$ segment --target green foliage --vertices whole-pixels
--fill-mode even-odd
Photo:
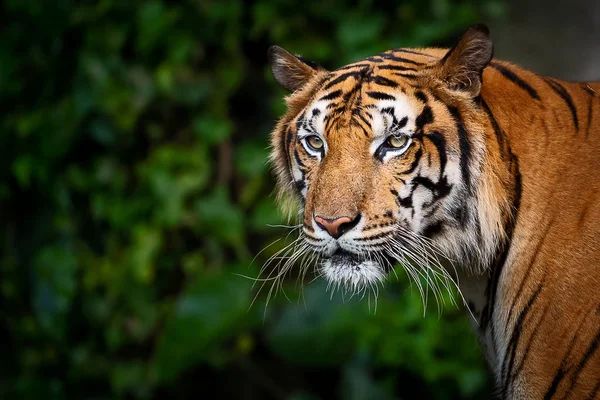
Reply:
[[[248,305],[251,300],[251,285],[248,280],[237,279],[227,274],[215,274],[211,276],[199,276],[182,292],[172,313],[169,317],[156,347],[155,364],[159,381],[172,381],[187,367],[200,361],[223,362],[224,355],[220,346],[223,342],[242,334],[260,321],[260,313],[257,313],[257,308],[248,311]]]
[[[325,291],[322,281],[306,284],[302,294],[292,280],[283,286],[291,301],[279,293],[265,309],[268,284],[250,308],[258,287],[242,275],[257,276],[257,268],[284,245],[285,229],[268,227],[283,222],[272,195],[274,180],[268,169],[268,133],[283,110],[283,92],[268,75],[266,48],[275,43],[332,68],[393,47],[445,45],[483,13],[502,14],[503,2],[450,0],[388,2],[323,0],[311,3],[294,0],[210,0],[129,2],[106,0],[95,2],[12,0],[4,2],[4,19],[0,49],[0,92],[3,116],[0,126],[0,213],[3,223],[0,232],[0,336],[3,346],[0,368],[0,398],[131,398],[135,399],[203,397],[216,390],[221,398],[357,399],[412,398],[487,398],[489,387],[481,356],[465,315],[450,307],[439,317],[432,309],[423,318],[420,300],[403,278],[382,291],[375,314],[373,301],[346,301]]]

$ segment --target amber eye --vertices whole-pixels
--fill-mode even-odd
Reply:
[[[407,136],[401,135],[399,136],[390,136],[387,141],[390,148],[401,148],[406,145],[406,144],[408,140]]]
[[[379,147],[375,152],[374,156],[383,162],[387,154],[390,153],[392,157],[400,156],[406,152],[410,146],[411,142],[410,136],[403,134],[396,134],[388,137]]]
[[[306,138],[306,142],[312,149],[320,151],[323,148],[324,144],[321,138],[315,135],[311,135]]]

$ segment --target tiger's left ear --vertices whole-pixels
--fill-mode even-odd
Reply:
[[[483,69],[488,65],[493,56],[493,45],[489,33],[489,29],[483,23],[469,27],[459,40],[456,46],[449,51],[439,63],[438,77],[447,84],[450,89],[469,93],[471,96],[475,97],[479,95],[481,89]]]
[[[271,46],[268,51],[268,56],[271,70],[276,81],[284,88],[292,92],[301,89],[316,73],[325,69],[316,64],[306,60],[301,57],[292,54],[278,46]]]

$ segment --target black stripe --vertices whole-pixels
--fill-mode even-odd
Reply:
[[[333,125],[337,120],[334,115],[329,114],[325,117],[324,122],[324,134],[327,135],[330,131]]]
[[[415,92],[415,97],[421,101],[422,102],[426,104],[428,103],[428,98],[426,94],[419,90]]]
[[[510,356],[504,358],[501,370],[501,376],[505,382],[502,386],[502,398],[507,398],[509,388],[510,378],[512,372],[519,342],[522,332],[522,326],[530,310],[542,289],[542,284],[540,283],[519,315],[511,336],[506,353],[510,353]]]
[[[432,238],[439,234],[442,231],[443,225],[441,221],[438,221],[431,224],[430,224],[424,228],[422,235],[429,238]]]
[[[393,132],[398,131],[404,127],[405,127],[408,121],[408,117],[406,116],[399,120],[397,118],[395,114],[395,108],[393,107],[385,107],[381,109],[381,112],[389,115],[392,119],[392,123],[388,130],[389,131]]]
[[[354,105],[359,109],[360,109],[361,100],[359,95],[355,100],[355,104],[348,103],[355,94],[361,90],[361,86],[358,82],[354,87],[345,93],[344,94],[342,100],[339,104],[339,108],[334,111],[340,113],[346,111],[350,107]]]
[[[370,67],[370,64],[364,63],[358,63],[354,64],[350,64],[345,66],[343,66],[333,71],[336,72],[337,72],[355,68],[366,68]]]
[[[294,156],[295,160],[298,165],[299,169],[304,170],[306,169],[306,165],[304,164],[300,158],[297,148],[294,148]]]
[[[587,93],[593,97],[595,96],[595,92],[589,85],[585,84],[580,84],[581,88],[587,92]]]
[[[361,124],[359,120],[358,120],[353,117],[350,121],[351,126],[353,126],[357,127],[362,130],[363,133],[365,137],[369,137],[369,131]]]
[[[558,386],[564,377],[567,371],[561,368],[560,367],[551,384],[551,385],[548,390],[544,396],[544,400],[549,400],[555,395],[556,391],[558,388]]]
[[[355,94],[360,91],[362,87],[360,83],[357,83],[353,88],[344,94],[343,99],[344,102],[348,102],[354,94]],[[360,109],[361,99],[359,95],[356,99],[356,108]],[[349,104],[345,104],[346,107],[351,105]]]
[[[509,378],[511,386],[515,378],[519,376],[519,375],[526,363],[529,355],[531,347],[535,339],[539,339],[538,335],[538,331],[544,320],[547,312],[550,307],[549,303],[543,310],[536,324],[532,330],[525,348],[522,354],[519,364]]]
[[[423,129],[425,125],[430,124],[434,121],[434,119],[433,114],[431,108],[427,104],[423,109],[421,113],[417,116],[415,123],[416,128],[416,132],[422,132]]]
[[[406,208],[413,208],[413,205],[412,194],[404,198],[398,196],[396,199],[397,202],[399,206]]]
[[[578,363],[576,368],[571,376],[571,383],[565,395],[565,399],[571,393],[574,387],[576,382],[578,379],[581,372],[589,360],[597,350],[600,344],[600,331],[599,329],[594,338],[588,347],[582,358]]]
[[[420,147],[416,152],[413,161],[408,169],[400,172],[398,173],[404,175],[412,173],[416,168],[418,165],[422,155],[422,150]]]
[[[404,78],[411,79],[415,79],[419,77],[420,75],[415,74],[411,74],[398,72],[392,72],[392,75],[397,76]]]
[[[506,67],[502,65],[493,62],[488,65],[494,68],[501,73],[504,77],[508,79],[524,90],[533,98],[537,100],[541,100],[538,94],[532,87],[513,72]]]
[[[342,74],[338,76],[334,79],[328,82],[322,89],[323,90],[327,90],[339,83],[351,77],[356,79],[358,77],[365,72],[366,72],[366,68],[365,68],[358,71],[353,71]]]
[[[467,205],[462,203],[455,206],[451,211],[450,209],[450,214],[455,221],[459,224],[459,226],[464,228],[466,224],[469,220],[469,214]]]
[[[394,114],[393,119],[394,121],[391,127],[390,128],[391,131],[398,131],[406,126],[408,121],[408,117],[406,116],[402,118],[402,119],[398,121]]]
[[[385,61],[379,56],[372,56],[364,59],[366,61],[374,62],[375,63],[381,63]]]
[[[490,121],[492,125],[499,148],[500,152],[500,156],[503,161],[506,156],[505,138],[505,134],[499,126],[491,110],[483,98],[480,97],[480,104],[483,108],[487,114]]]
[[[308,125],[309,131],[312,132],[316,132],[316,129],[314,125],[316,115],[320,114],[320,112],[318,109],[314,109],[311,114],[312,114],[310,118],[307,120],[306,125]],[[317,111],[316,113],[314,112]]]
[[[296,121],[296,133],[297,135],[304,126],[305,120],[306,115],[304,111],[298,118]]]
[[[512,197],[512,212],[505,216],[504,224],[507,239],[499,245],[496,256],[491,268],[492,275],[487,284],[485,291],[486,301],[486,305],[481,315],[479,331],[482,336],[491,324],[491,338],[497,337],[495,332],[496,326],[492,318],[494,314],[499,280],[506,265],[513,238],[514,230],[518,220],[522,189],[522,185],[518,159],[511,151],[510,146],[507,141],[507,147],[510,160],[510,171],[512,174],[514,185]],[[492,339],[492,351],[496,354],[498,353],[496,340]]]
[[[305,187],[305,182],[301,180],[302,181],[295,181],[295,186],[299,194],[301,194],[302,191]]]
[[[515,306],[523,291],[528,278],[541,252],[542,247],[546,241],[550,229],[554,222],[553,218],[546,226],[542,234],[541,238],[537,244],[533,253],[534,254],[524,275],[516,294],[512,297],[512,303],[509,309],[508,316],[508,320],[511,320]]]
[[[413,179],[413,183],[416,187],[420,185],[426,188],[432,192],[433,193],[435,193],[436,189],[436,184],[430,179],[426,177],[420,176],[418,176]]]
[[[591,125],[592,123],[593,111],[593,107],[594,97],[592,96],[590,96],[588,108],[588,111],[587,126],[585,135],[587,139],[590,132]]]
[[[509,148],[509,153],[512,159],[511,170],[513,172],[514,186],[513,204],[514,216],[508,215],[505,224],[505,230],[507,237],[507,241],[503,243],[498,250],[498,254],[495,261],[492,266],[492,276],[488,281],[485,293],[487,299],[486,306],[482,313],[480,324],[480,332],[484,332],[492,320],[492,316],[495,308],[495,301],[497,294],[498,282],[506,263],[512,241],[515,226],[518,218],[520,206],[522,187],[520,171],[519,172],[518,158],[511,153]],[[492,337],[495,337],[495,325],[491,323]],[[493,341],[494,347],[496,353],[495,345],[496,341]]]
[[[393,96],[383,92],[375,91],[370,91],[366,93],[368,96],[377,100],[395,100],[397,99]]]
[[[414,54],[423,56],[431,58],[438,58],[434,56],[426,53],[419,52],[414,50],[406,49],[393,49],[394,52],[401,52],[410,54]]]
[[[557,390],[560,383],[564,378],[571,368],[567,368],[568,362],[567,360],[571,353],[574,345],[578,338],[578,336],[582,327],[590,313],[589,311],[581,320],[578,327],[575,332],[568,346],[567,351],[562,360],[550,386],[545,394],[544,399],[547,400],[553,397]]]
[[[517,156],[513,154],[509,147],[509,152],[511,159],[511,172],[513,172],[514,176],[515,183],[513,197],[513,209],[514,211],[513,226],[510,227],[511,233],[517,218],[519,212],[522,193],[522,179],[519,168],[519,164]]]
[[[446,146],[446,142],[445,138],[441,133],[436,131],[427,135],[422,136],[426,138],[436,147],[439,155],[440,165],[440,180],[445,172],[447,161]]]
[[[385,52],[380,54],[379,55],[379,56],[385,59],[397,62],[405,63],[420,66],[424,65],[424,63],[416,61],[402,57],[397,56],[389,52]]]
[[[361,110],[356,108],[353,108],[352,113],[352,115],[358,118],[368,127],[372,126],[370,124],[370,123],[361,112]]]
[[[577,131],[579,130],[579,124],[578,120],[577,111],[574,103],[573,102],[572,98],[566,89],[557,81],[553,80],[549,78],[544,78],[544,81],[564,100],[571,112],[572,116],[573,122]]]
[[[510,246],[509,243],[505,243],[500,246],[499,256],[492,269],[492,275],[488,282],[485,293],[487,299],[486,306],[483,310],[479,328],[481,333],[483,334],[492,320],[492,316],[494,312],[495,304],[497,293],[498,282],[504,268],[509,251]]]
[[[466,129],[465,128],[459,111],[456,107],[448,106],[448,108],[455,121],[458,133],[460,152],[461,150],[460,159],[460,166],[465,186],[471,195],[473,192],[472,184],[470,174],[471,146]]]
[[[419,71],[416,68],[403,66],[397,65],[382,65],[376,67],[380,70],[384,70],[403,71],[412,71],[414,72]]]
[[[288,127],[281,141],[281,151],[286,163],[288,168],[288,172],[290,176],[290,180],[293,179],[292,167],[291,160],[289,156],[288,149],[289,143],[291,143],[293,137],[292,130],[291,126],[288,125]]]
[[[421,185],[426,188],[432,192],[434,198],[432,203],[438,200],[447,196],[450,192],[452,188],[452,185],[448,184],[446,177],[444,177],[436,183],[430,179],[422,176],[418,176],[413,179],[413,184],[416,186]]]
[[[387,78],[380,76],[373,76],[375,77],[371,80],[373,81],[377,84],[379,85],[393,87],[397,87],[398,85],[399,84]]]
[[[316,101],[328,100],[331,100],[336,98],[340,96],[343,93],[342,90],[338,90],[334,91],[329,93],[330,94],[325,95]]]
[[[599,377],[596,385],[590,394],[587,398],[587,400],[595,400],[596,398],[596,396],[600,390],[600,379]]]

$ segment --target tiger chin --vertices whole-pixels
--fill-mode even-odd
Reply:
[[[301,204],[302,247],[313,253],[314,268],[333,285],[344,285],[356,291],[384,280],[395,264],[400,263],[412,277],[449,279],[458,286],[476,320],[474,325],[496,381],[498,397],[509,399],[600,399],[600,83],[565,82],[539,75],[493,57],[493,47],[487,27],[477,24],[466,31],[452,49],[428,48],[391,50],[330,71],[274,45],[268,53],[274,79],[291,93],[286,97],[287,113],[280,119],[271,135],[272,160],[281,192],[295,197]]]

